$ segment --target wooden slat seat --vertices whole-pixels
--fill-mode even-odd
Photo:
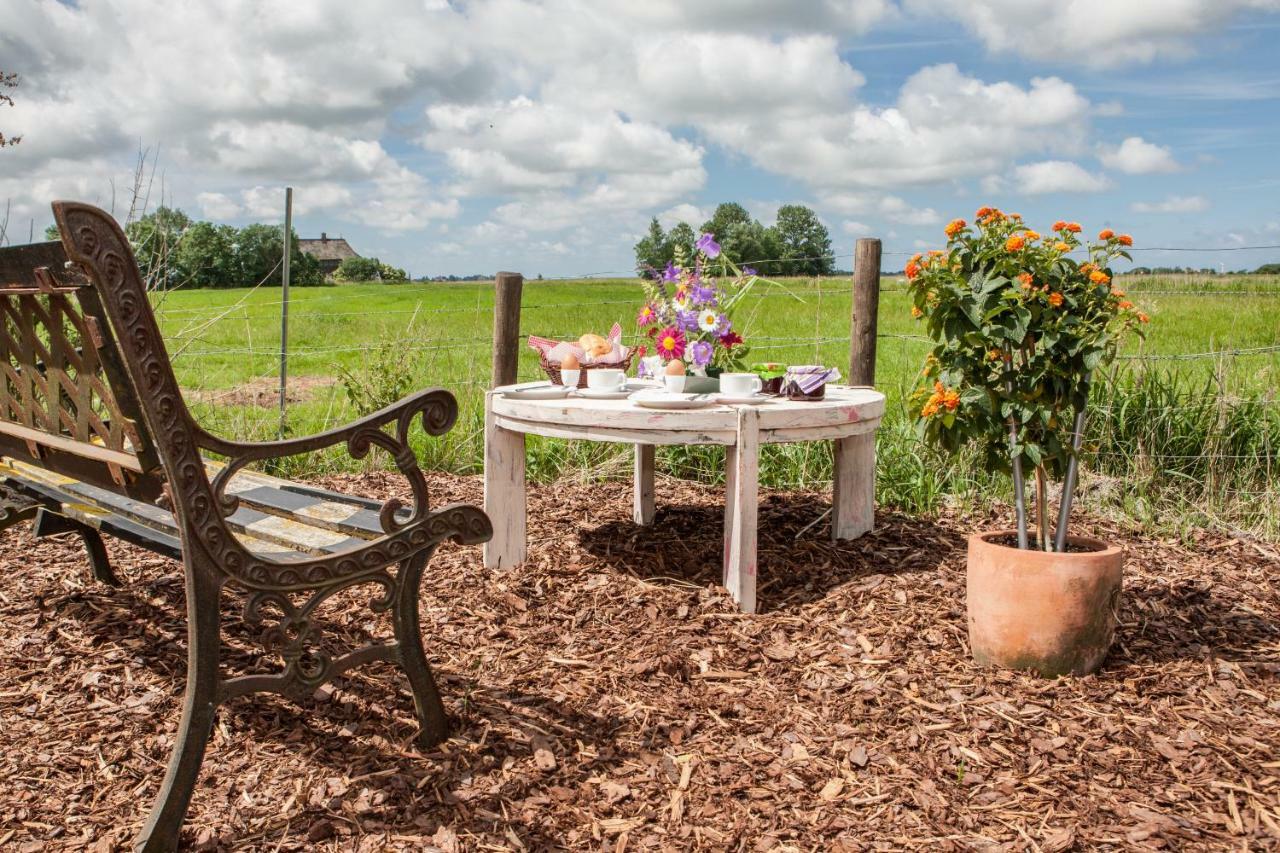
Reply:
[[[111,216],[87,204],[54,202],[61,241],[0,248],[0,530],[31,518],[35,537],[73,532],[83,540],[95,578],[118,586],[101,535],[110,535],[181,561],[185,577],[189,646],[183,714],[164,781],[134,845],[141,850],[175,850],[219,705],[244,694],[262,691],[303,698],[352,667],[378,659],[397,663],[409,682],[424,748],[447,736],[447,718],[425,655],[418,610],[421,579],[435,548],[446,539],[477,545],[492,537],[492,525],[480,509],[462,504],[430,507],[426,480],[410,447],[409,430],[417,424],[432,437],[448,433],[458,413],[452,393],[430,387],[348,425],[312,436],[260,443],[230,441],[211,434],[195,422],[183,399],[127,237]],[[359,459],[376,449],[389,453],[409,486],[412,501],[379,503],[253,472],[248,466],[337,445]],[[390,616],[395,641],[377,642],[340,654],[321,649],[314,612],[338,593],[357,586],[374,586],[367,608]],[[221,600],[231,587],[245,593],[244,618],[264,625],[263,640],[282,667],[228,678],[221,667]]]

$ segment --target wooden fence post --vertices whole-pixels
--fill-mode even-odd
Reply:
[[[495,284],[493,342],[492,387],[516,383],[519,347],[521,304],[523,277],[519,272],[497,272]]]
[[[850,369],[848,383],[852,386],[873,386],[875,379],[878,304],[880,287],[881,255],[881,241],[877,238],[859,238],[856,243],[854,256]]]

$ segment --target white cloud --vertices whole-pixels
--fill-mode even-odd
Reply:
[[[1163,201],[1159,202],[1134,202],[1130,208],[1135,212],[1164,214],[1201,212],[1209,209],[1210,203],[1208,199],[1202,196],[1170,196]]]
[[[905,8],[918,14],[948,16],[976,34],[992,52],[1012,52],[1037,61],[1050,60],[1097,67],[1149,62],[1162,58],[1182,58],[1193,52],[1193,38],[1222,28],[1232,19],[1250,10],[1280,10],[1279,0],[1074,0],[973,0],[959,5],[951,0],[904,0]]]
[[[935,224],[941,220],[940,215],[932,208],[915,208],[902,199],[894,196],[885,196],[881,201],[879,207],[881,213],[890,221],[900,224],[921,226]]]
[[[1051,160],[1018,166],[1015,171],[1018,192],[1031,195],[1052,193],[1073,192],[1085,193],[1102,191],[1110,187],[1110,182],[1105,176],[1092,174],[1074,162],[1059,160]]]
[[[862,237],[872,235],[873,231],[872,227],[862,222],[854,220],[846,220],[841,223],[841,229],[845,234],[856,237]]]
[[[1103,146],[1099,153],[1099,159],[1105,166],[1127,174],[1147,174],[1176,172],[1181,168],[1169,148],[1145,141],[1142,137],[1127,137],[1118,147]]]
[[[195,199],[203,215],[213,220],[226,220],[236,218],[242,211],[241,205],[224,193],[210,192],[200,192]]]
[[[682,203],[669,208],[656,216],[664,229],[669,229],[680,222],[685,222],[696,230],[701,224],[710,218],[711,213],[707,210],[688,203]]]

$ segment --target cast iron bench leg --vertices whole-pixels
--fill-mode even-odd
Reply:
[[[135,843],[135,850],[148,852],[177,850],[182,823],[199,774],[204,754],[211,732],[220,692],[220,595],[223,579],[210,565],[190,556],[184,561],[189,635],[187,683],[183,712],[167,772],[150,814]]]
[[[98,531],[87,525],[41,508],[36,513],[32,532],[37,538],[71,532],[77,533],[83,541],[94,577],[100,582],[115,587],[122,586],[121,582],[112,569],[102,538]]]
[[[409,682],[420,727],[416,742],[423,747],[429,747],[445,739],[448,733],[447,720],[439,692],[425,656],[420,629],[419,595],[421,576],[434,550],[429,549],[402,562],[399,569],[397,597],[394,608],[393,621],[399,661]]]

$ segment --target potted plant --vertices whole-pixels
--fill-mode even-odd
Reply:
[[[1096,242],[1081,242],[1079,223],[1059,221],[1044,236],[1025,226],[1020,216],[985,207],[978,211],[974,228],[958,218],[946,226],[947,248],[913,257],[906,267],[913,316],[925,324],[934,344],[922,372],[924,385],[911,396],[911,408],[925,439],[952,453],[977,444],[989,468],[1011,474],[1018,527],[970,536],[967,569],[967,603],[971,651],[978,661],[1050,675],[1091,672],[1102,663],[1113,637],[1123,561],[1122,550],[1094,538],[1070,535],[1068,529],[1092,377],[1115,357],[1119,339],[1148,321],[1112,282],[1111,262],[1127,255],[1132,238],[1104,229]],[[1056,521],[1050,519],[1049,480],[1063,483]],[[1027,474],[1034,480],[1034,507],[1029,520],[1025,497]]]
[[[718,377],[721,372],[742,370],[749,349],[733,325],[731,314],[735,305],[748,294],[759,278],[751,267],[738,267],[723,254],[712,234],[704,233],[697,240],[693,259],[688,258],[684,246],[676,246],[676,259],[663,270],[649,269],[650,277],[644,283],[646,303],[637,315],[637,324],[652,341],[655,355],[641,361],[641,375],[661,376],[669,362],[681,361],[687,378],[685,390],[698,393],[719,391]]]

